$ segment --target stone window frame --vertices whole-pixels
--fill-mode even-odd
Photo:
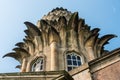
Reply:
[[[65,54],[65,70],[68,71],[68,67],[67,60],[67,54],[72,54],[73,53],[80,57],[81,61],[81,65],[80,66],[84,63],[84,59],[82,55],[79,53],[73,50],[71,51],[66,51]],[[78,65],[77,67],[79,67]],[[71,68],[71,70],[72,70],[72,69]]]
[[[34,61],[32,64],[31,69],[32,72],[38,72],[33,69],[35,67],[32,67],[38,64],[36,63],[40,63],[40,64],[39,68],[40,67],[39,71],[43,71],[44,69],[44,58],[42,57],[40,57],[35,60]],[[39,61],[41,62],[38,62]]]
[[[46,60],[46,58],[44,54],[41,53],[33,57],[30,61],[30,70],[31,72],[35,72],[37,71],[32,71],[32,66],[39,58],[43,58],[43,70],[40,71],[45,71],[46,66],[45,68]]]

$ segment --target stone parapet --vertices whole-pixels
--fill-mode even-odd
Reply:
[[[0,76],[0,80],[73,80],[71,76],[65,71],[43,71],[41,72],[29,72],[15,73],[1,73]]]

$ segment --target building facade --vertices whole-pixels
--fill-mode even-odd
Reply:
[[[53,80],[120,80],[120,75],[119,77],[120,70],[118,66],[120,66],[120,55],[119,57],[120,50],[119,48],[112,51],[105,50],[104,47],[108,42],[108,41],[116,36],[112,34],[108,34],[101,37],[99,37],[99,33],[100,29],[98,28],[91,29],[89,28],[91,27],[86,24],[84,19],[80,18],[79,19],[78,12],[73,13],[62,8],[58,8],[54,9],[37,22],[37,25],[35,25],[30,22],[25,22],[25,24],[27,28],[27,30],[23,31],[27,34],[26,35],[22,42],[17,43],[15,49],[14,47],[13,52],[11,52],[3,56],[4,57],[12,57],[21,63],[20,64],[20,65],[15,66],[20,69],[20,73],[12,73],[10,74],[6,73],[6,75],[2,74],[0,74],[0,79],[3,80],[11,80],[20,78],[23,80]]]

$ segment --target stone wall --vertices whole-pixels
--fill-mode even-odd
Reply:
[[[91,75],[90,73],[88,64],[86,64],[88,63],[84,64],[81,66],[75,69],[74,69],[68,73],[70,73],[70,74],[74,79],[75,80],[92,80]]]
[[[90,69],[90,71],[92,75],[93,80],[120,80],[120,55],[119,50],[114,50],[114,51],[104,56],[102,56],[102,57],[92,61],[89,63]]]
[[[119,61],[115,63],[113,63],[113,64],[106,67],[105,68],[98,71],[93,74],[93,76],[94,80],[120,80],[120,61]]]

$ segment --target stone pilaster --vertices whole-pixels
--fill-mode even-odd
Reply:
[[[27,61],[26,58],[24,58],[22,63],[21,72],[26,72]]]
[[[58,46],[56,42],[52,42],[50,46],[51,48],[51,71],[57,71],[58,69]]]

